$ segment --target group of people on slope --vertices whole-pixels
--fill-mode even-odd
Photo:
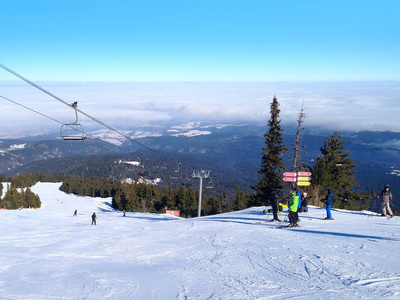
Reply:
[[[91,217],[92,220],[91,225],[96,225],[97,216],[95,212],[94,212]],[[77,216],[77,210],[75,210],[73,216]]]
[[[289,210],[288,214],[289,222],[289,227],[297,227],[299,219],[298,212],[308,211],[301,208],[307,208],[307,193],[302,194],[297,190],[293,190],[291,193],[291,198],[289,204]],[[389,185],[386,185],[382,191],[376,198],[380,199],[382,203],[382,216],[387,216],[388,213],[390,217],[393,217],[393,213],[390,207],[393,198],[392,194],[389,190]],[[328,192],[327,197],[320,201],[326,204],[326,210],[327,216],[324,220],[333,220],[332,215],[331,209],[334,201],[334,194],[332,189],[328,187],[327,192]],[[275,190],[272,194],[272,199],[273,221],[280,221],[278,217],[279,197]]]
[[[308,212],[308,206],[307,193],[301,194],[298,190],[292,191],[292,195],[291,199],[289,203],[289,213],[288,215],[290,223],[290,226],[297,226],[298,220],[299,222],[298,212]],[[274,190],[272,193],[272,203],[273,221],[281,222],[278,217],[278,212],[280,201],[278,194]]]

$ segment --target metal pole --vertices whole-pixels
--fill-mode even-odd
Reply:
[[[198,217],[202,216],[201,215],[201,210],[202,192],[202,186],[203,178],[208,178],[210,173],[210,170],[193,170],[192,177],[195,178],[199,178],[200,180],[199,191],[198,210]]]
[[[202,216],[201,215],[201,210],[202,194],[202,181],[203,177],[200,176],[199,194],[198,207],[198,217]]]

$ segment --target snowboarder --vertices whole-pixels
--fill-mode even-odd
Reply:
[[[278,217],[279,199],[279,197],[276,191],[272,191],[271,196],[271,200],[273,216],[272,222],[280,222],[279,218]]]
[[[123,217],[127,216],[126,215],[126,210],[124,208],[123,213]]]
[[[322,203],[323,201],[326,205],[326,207],[327,217],[324,219],[327,220],[333,220],[331,212],[331,208],[334,200],[334,194],[331,188],[328,188],[328,194],[326,198],[321,200]]]
[[[389,190],[389,185],[386,185],[385,187],[380,194],[379,197],[382,203],[382,215],[380,216],[387,216],[387,213],[389,213],[390,217],[393,217],[393,213],[390,207],[390,203],[392,202],[392,194]]]
[[[295,227],[299,226],[297,224],[298,217],[297,215],[299,200],[299,198],[296,191],[292,191],[292,197],[289,203],[289,211],[288,215],[290,224],[287,226],[291,227]]]
[[[97,217],[95,213],[95,211],[92,215],[92,221],[91,225],[96,225],[96,221]]]
[[[77,216],[77,210],[75,210],[73,216]]]

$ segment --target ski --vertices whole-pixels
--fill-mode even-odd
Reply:
[[[298,226],[300,225],[294,226],[285,225],[281,226],[275,226],[271,228],[278,229],[286,229],[284,228],[290,229],[301,228],[304,226]]]

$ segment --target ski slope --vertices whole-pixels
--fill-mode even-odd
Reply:
[[[400,221],[398,217],[388,220],[370,212],[356,212],[333,210],[334,221],[323,221],[324,210],[312,206],[309,212],[300,214],[302,228],[276,229],[277,223],[259,223],[268,217],[262,212],[265,207],[257,207],[231,213],[199,218],[183,219],[172,216],[129,212],[125,218],[111,207],[111,199],[89,198],[66,194],[59,190],[60,184],[48,183],[38,183],[32,189],[42,200],[42,208],[12,211],[0,210],[0,299],[204,299],[400,299]],[[98,217],[96,226],[90,225],[93,211]],[[72,216],[75,209],[79,211],[77,217]]]

